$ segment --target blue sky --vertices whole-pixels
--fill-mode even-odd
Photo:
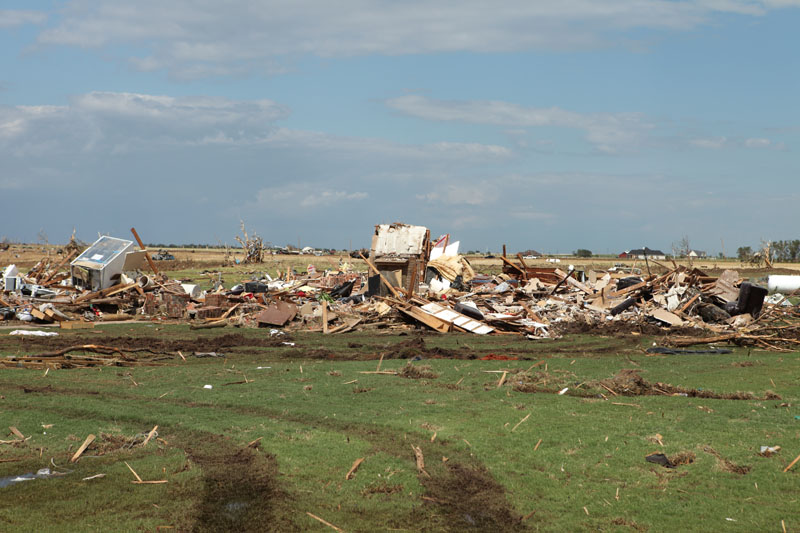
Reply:
[[[761,240],[797,238],[800,65],[800,0],[591,0],[479,2],[299,1],[67,1],[2,3],[0,13],[0,237],[33,242],[42,229],[53,242],[64,242],[74,229],[87,241],[101,232],[124,237],[134,225],[148,242],[232,242],[241,220],[271,243],[336,247],[367,246],[373,224],[398,221],[426,225],[436,234],[450,233],[468,249],[529,249],[565,253],[582,247],[606,254],[644,245],[667,250],[685,235],[697,249],[732,254],[739,245],[758,245]]]

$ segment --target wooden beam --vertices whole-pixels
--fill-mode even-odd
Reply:
[[[137,242],[141,250],[147,251],[143,243],[135,229],[132,226],[131,231]],[[149,253],[146,253],[146,258],[154,274],[158,274],[159,273]]]
[[[395,289],[368,258],[363,255],[360,251],[359,254],[361,257],[374,272],[379,275],[381,280],[395,297],[398,298],[400,297],[400,293]]]
[[[96,438],[94,434],[89,434],[86,438],[82,445],[81,445],[73,456],[70,460],[71,464],[77,461],[81,455],[86,449]]]

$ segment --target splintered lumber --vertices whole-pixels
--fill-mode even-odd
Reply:
[[[719,342],[723,342],[735,340],[740,336],[736,333],[730,333],[721,335],[709,337],[672,337],[668,338],[668,343],[673,346],[678,347],[684,347],[699,344],[709,344]]]
[[[380,279],[393,295],[394,297],[398,298],[401,296],[395,288],[383,275],[375,266],[364,254],[359,252],[359,254],[361,257],[374,272],[379,275]]]
[[[155,425],[146,438],[142,444],[142,447],[146,446],[155,434],[158,428],[158,425]]]
[[[357,470],[364,461],[366,459],[362,457],[355,460],[349,471],[347,473],[345,477],[346,480],[351,480]]]
[[[529,413],[523,418],[512,428],[511,432],[513,432],[532,415]]]
[[[440,332],[449,332],[451,329],[451,324],[433,315],[426,312],[415,306],[411,306],[409,307],[398,307],[399,311],[424,324]]]
[[[328,309],[327,300],[322,299],[322,324],[323,334],[328,334]]]
[[[560,276],[570,285],[590,295],[594,295],[595,291],[584,284],[580,282],[576,279],[572,277],[571,273],[565,272],[559,269],[555,269],[554,273],[559,276]]]
[[[51,270],[50,274],[40,281],[39,285],[45,286],[58,272],[65,264],[71,260],[73,256],[77,253],[77,250],[73,250],[64,256],[62,260],[55,268]]]
[[[135,238],[141,250],[147,251],[143,243],[135,229],[135,228],[131,227],[131,232]],[[154,274],[158,274],[158,270],[155,265],[149,253],[145,255],[147,260],[150,267],[154,273]]]
[[[498,380],[497,388],[500,388],[505,383],[507,376],[508,372],[507,371],[503,371],[502,375],[499,381]]]
[[[9,429],[11,433],[20,439],[25,440],[25,436],[14,426],[9,426]]]
[[[306,512],[307,515],[325,525],[331,528],[340,533],[345,533],[344,530],[319,517],[309,512]]]
[[[78,449],[75,453],[70,460],[71,463],[75,463],[84,452],[89,445],[95,440],[96,436],[93,434],[89,434],[83,443]]]
[[[130,465],[126,462],[124,462],[124,463],[133,474],[135,477],[137,481],[142,482],[142,480],[140,477]]]
[[[426,472],[425,468],[424,457],[421,448],[412,444],[411,445],[413,452],[414,450],[416,465],[419,472],[423,474],[427,477],[432,477]]]
[[[791,469],[794,465],[800,461],[800,455],[798,455],[783,471],[784,473]]]
[[[126,290],[133,287],[135,283],[128,284],[120,283],[119,284],[97,291],[88,293],[81,296],[75,299],[73,303],[78,303],[99,298],[103,298],[111,294],[115,294],[120,291],[120,289]]]

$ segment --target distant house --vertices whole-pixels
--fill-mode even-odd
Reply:
[[[645,255],[649,259],[662,260],[666,259],[666,254],[659,250],[654,250],[647,247],[641,249],[634,249],[627,252],[625,257],[628,258],[645,259]]]
[[[707,257],[707,253],[704,251],[696,250],[692,250],[688,253],[688,257],[695,258],[703,258]]]

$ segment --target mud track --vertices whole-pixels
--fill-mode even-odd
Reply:
[[[190,461],[201,467],[203,474],[203,493],[194,510],[195,518],[192,530],[200,532],[234,531],[243,532],[289,532],[302,530],[289,517],[290,496],[278,486],[279,472],[275,457],[247,447],[238,446],[225,437],[199,433],[181,434],[176,444],[184,449]]]
[[[178,434],[173,445],[185,450],[190,460],[203,470],[203,495],[195,505],[193,523],[187,528],[194,531],[300,531],[291,517],[303,516],[305,510],[292,508],[293,499],[288,489],[279,486],[278,458],[237,444],[224,437],[201,432],[164,427],[164,431]],[[406,516],[394,514],[383,523],[376,523],[376,530],[386,527],[430,532],[493,531],[529,531],[507,500],[504,488],[491,476],[490,472],[467,451],[454,449],[447,439],[439,439],[431,444],[422,436],[417,444],[431,460],[427,470],[431,477],[418,477],[425,490],[421,503]],[[310,417],[262,408],[230,407],[166,398],[157,400],[124,393],[97,393],[60,388],[42,387],[25,392],[84,396],[94,402],[111,399],[141,403],[141,423],[146,425],[163,404],[228,411],[318,427],[363,439],[373,445],[370,455],[382,452],[406,461],[410,468],[415,468],[415,458],[408,444],[414,440],[413,434],[406,439],[390,428],[364,423],[335,421],[326,417]],[[64,406],[51,408],[53,413],[59,413],[66,417],[99,420],[88,402],[69,403],[75,407]],[[197,494],[175,494],[188,500],[197,499]],[[432,459],[447,455],[451,459],[445,464]]]

